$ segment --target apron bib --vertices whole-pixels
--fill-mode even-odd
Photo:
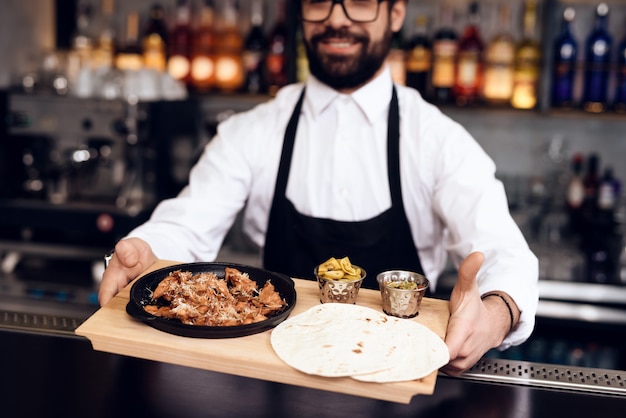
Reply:
[[[263,257],[264,269],[283,273],[295,278],[314,279],[313,271],[316,266],[331,257],[341,258],[348,256],[352,263],[365,269],[367,275],[363,283],[363,288],[378,289],[376,275],[384,270],[401,269],[423,273],[418,253],[412,237],[409,223],[404,212],[400,180],[399,147],[399,113],[397,93],[394,86],[389,110],[387,147],[388,175],[392,203],[390,208],[375,217],[362,221],[350,222],[307,216],[300,213],[285,196],[298,123],[305,94],[303,90],[286,129],[273,200],[270,212]]]

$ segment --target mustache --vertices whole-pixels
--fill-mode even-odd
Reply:
[[[338,29],[327,27],[324,32],[311,36],[311,43],[314,44],[321,42],[328,39],[342,39],[353,42],[368,43],[368,37],[357,34],[352,33],[346,28],[342,28]]]

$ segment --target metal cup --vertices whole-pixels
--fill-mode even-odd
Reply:
[[[361,269],[361,278],[353,280],[335,280],[322,277],[317,274],[317,266],[314,270],[314,274],[318,282],[320,293],[320,303],[342,303],[355,304],[357,296],[363,281],[366,276],[365,270]]]
[[[393,270],[383,272],[377,275],[377,279],[382,299],[383,310],[386,314],[402,318],[411,318],[418,315],[422,299],[426,291],[429,286],[429,282],[426,277],[416,272],[397,270]],[[405,289],[392,287],[388,285],[395,282],[413,282],[417,284],[416,289]]]

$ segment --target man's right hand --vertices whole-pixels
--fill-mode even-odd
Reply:
[[[157,259],[150,246],[147,242],[138,238],[130,238],[120,241],[116,244],[114,253],[107,268],[105,269],[99,289],[98,299],[101,306],[105,304],[110,300],[130,282],[154,263]]]

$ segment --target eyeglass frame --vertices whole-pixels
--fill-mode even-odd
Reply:
[[[351,18],[347,10],[343,0],[332,0],[329,8],[328,15],[322,19],[311,20],[303,18],[302,4],[302,0],[298,1],[299,7],[299,12],[300,18],[303,22],[312,23],[321,23],[329,19],[333,11],[333,9],[336,4],[340,4],[343,10],[345,16],[351,21],[355,23],[369,23],[373,22],[378,19],[380,10],[380,3],[387,1],[392,1],[390,0],[377,0],[377,7],[376,14],[374,18],[370,20],[355,20]]]

